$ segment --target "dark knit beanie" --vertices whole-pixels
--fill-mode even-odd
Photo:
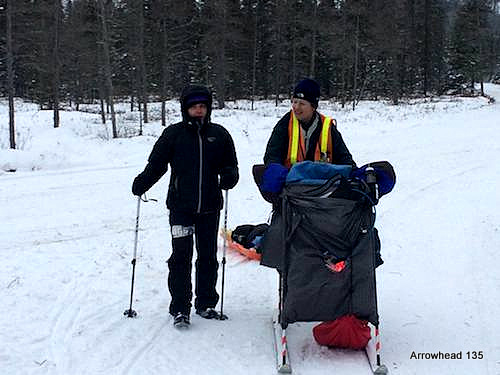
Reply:
[[[320,88],[319,84],[315,81],[311,79],[304,79],[297,84],[293,91],[292,98],[304,99],[311,103],[314,108],[317,108],[320,96]]]
[[[208,95],[200,94],[195,94],[187,97],[185,101],[186,108],[190,108],[190,107],[195,105],[196,104],[203,103],[207,105],[207,107],[210,100]]]
[[[210,107],[212,99],[210,91],[206,87],[202,86],[193,85],[185,88],[181,95],[181,104],[184,110],[186,110],[192,106],[199,103],[203,103]]]

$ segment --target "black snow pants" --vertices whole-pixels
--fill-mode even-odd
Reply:
[[[219,298],[216,287],[218,267],[217,254],[217,238],[219,222],[219,212],[199,214],[192,214],[176,211],[170,211],[170,222],[172,238],[172,254],[168,261],[169,274],[168,279],[168,285],[171,296],[171,301],[169,309],[170,314],[174,315],[179,312],[189,314],[192,306],[191,301],[193,296],[191,278],[193,251],[193,233],[195,237],[197,254],[195,265],[195,309],[200,310],[215,307]]]

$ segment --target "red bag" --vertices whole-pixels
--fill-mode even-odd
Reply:
[[[352,315],[345,315],[333,321],[329,321],[318,324],[313,329],[313,335],[316,341],[319,345],[323,345],[331,347],[354,349],[362,349],[366,347],[371,337],[370,327],[368,327],[367,321],[361,320]]]

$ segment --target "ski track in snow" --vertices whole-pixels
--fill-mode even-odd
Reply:
[[[56,312],[50,339],[52,358],[57,365],[56,369],[58,374],[67,374],[72,372],[72,366],[71,339],[75,332],[75,325],[80,315],[82,303],[86,296],[85,291],[80,291],[77,287],[77,283],[74,282],[66,286],[66,295],[56,301]]]
[[[207,321],[193,314],[189,331],[174,330],[168,311],[167,268],[165,262],[170,252],[168,216],[164,203],[168,174],[147,194],[159,201],[142,204],[133,306],[139,317],[132,319],[122,316],[128,310],[136,203],[129,190],[132,179],[140,170],[155,138],[138,138],[141,147],[132,148],[138,156],[127,155],[124,163],[114,162],[82,167],[1,175],[0,196],[0,239],[5,271],[0,274],[0,285],[5,308],[11,315],[0,324],[4,345],[0,349],[1,374],[91,374],[267,374],[276,374],[271,317],[277,302],[277,272],[228,251],[224,305],[229,321]],[[375,160],[390,160],[399,178],[395,188],[377,207],[377,226],[381,234],[384,263],[377,273],[383,361],[392,374],[472,374],[500,375],[500,348],[496,335],[500,327],[494,318],[500,314],[497,301],[500,278],[497,271],[500,228],[497,161],[499,156],[498,138],[500,102],[486,107],[478,100],[461,110],[461,102],[448,104],[453,109],[417,114],[415,107],[376,107],[372,111],[339,112],[339,127],[358,164]],[[248,114],[235,111],[215,112],[216,120],[226,126],[234,136],[240,163],[241,182],[230,194],[228,226],[267,221],[270,209],[253,184],[251,165],[260,161],[269,132],[285,107],[265,113]],[[313,323],[292,323],[287,330],[293,375],[371,373],[363,351],[333,350],[316,345],[312,336]],[[457,361],[409,360],[411,352],[449,352],[482,350],[486,359]],[[492,85],[496,98],[500,101],[500,89]]]
[[[161,337],[162,332],[166,327],[168,322],[166,321],[154,330],[145,335],[146,339],[142,339],[143,342],[136,346],[132,351],[128,359],[125,360],[123,365],[121,373],[126,374],[134,374],[134,364],[139,363],[141,358],[148,352],[152,350]],[[168,357],[168,352],[166,352],[166,353]]]

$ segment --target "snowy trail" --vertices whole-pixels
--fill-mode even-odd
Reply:
[[[391,199],[379,209],[379,228],[382,234],[387,267],[379,276],[380,303],[385,335],[385,358],[393,362],[395,369],[410,367],[402,373],[419,373],[429,368],[435,373],[461,373],[500,374],[500,346],[495,342],[499,324],[491,320],[500,313],[500,306],[491,300],[498,298],[498,275],[487,265],[500,261],[498,251],[500,244],[498,223],[500,200],[497,189],[500,171],[494,166],[500,155],[500,150],[496,141],[500,122],[500,115],[488,115],[498,110],[500,96],[496,91],[497,103],[487,108],[462,114],[451,114],[449,119],[425,134],[408,134],[419,138],[415,148],[405,148],[405,159],[397,166],[399,181]],[[462,352],[465,358],[468,351],[482,351],[486,360],[465,360],[458,361],[408,360],[412,352]],[[394,304],[386,304],[391,298],[400,308],[394,311]]]
[[[193,314],[191,329],[185,333],[174,330],[167,312],[169,300],[166,285],[167,261],[170,251],[168,216],[164,203],[169,178],[165,177],[148,194],[159,201],[142,204],[134,304],[139,316],[135,319],[124,318],[123,311],[128,309],[136,202],[130,191],[131,180],[142,168],[153,139],[140,138],[112,143],[112,155],[124,157],[77,167],[0,175],[0,245],[3,270],[0,274],[1,299],[8,317],[1,321],[0,367],[3,374],[207,374],[275,374],[271,317],[277,298],[276,272],[228,252],[224,309],[231,319],[224,322],[205,321]],[[398,179],[396,187],[377,207],[377,224],[382,240],[384,263],[377,274],[382,340],[382,358],[392,374],[500,374],[500,346],[495,334],[500,331],[498,297],[500,252],[500,196],[497,191],[500,180],[498,134],[500,127],[500,88],[491,85],[489,93],[497,98],[495,105],[486,105],[482,99],[435,104],[437,109],[424,111],[422,105],[393,107],[364,102],[356,112],[337,111],[340,129],[358,164],[387,159],[395,166]],[[229,226],[266,221],[271,207],[261,199],[251,177],[251,166],[260,161],[271,128],[284,108],[268,108],[254,113],[232,110],[214,112],[215,120],[226,126],[234,137],[240,161],[241,182],[229,195]],[[294,374],[370,374],[364,353],[318,347],[312,336],[313,323],[296,323],[289,326],[289,347]],[[483,360],[410,360],[411,352],[432,352],[483,351]]]

